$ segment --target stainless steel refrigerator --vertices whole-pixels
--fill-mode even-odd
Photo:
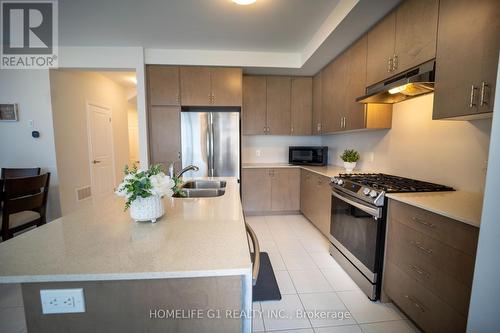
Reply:
[[[181,114],[181,122],[182,168],[192,164],[200,168],[198,171],[189,171],[185,173],[186,176],[195,177],[236,177],[240,180],[240,112],[219,110],[198,110],[194,111],[183,111]]]

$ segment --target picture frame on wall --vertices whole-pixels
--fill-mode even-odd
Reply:
[[[18,104],[0,104],[0,121],[3,122],[15,122],[19,120],[18,115]]]

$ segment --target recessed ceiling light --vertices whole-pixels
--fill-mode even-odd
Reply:
[[[256,2],[256,0],[231,0],[235,3],[239,5],[248,5],[252,4]]]

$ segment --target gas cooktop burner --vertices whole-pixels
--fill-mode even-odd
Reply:
[[[338,178],[346,180],[374,189],[388,193],[415,192],[425,192],[448,191],[454,191],[452,187],[407,178],[379,173],[356,173],[354,174],[340,174]]]

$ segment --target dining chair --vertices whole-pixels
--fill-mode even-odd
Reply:
[[[15,233],[34,226],[40,226],[46,223],[46,209],[50,179],[50,173],[46,173],[42,175],[18,178],[8,178],[2,179],[3,185],[3,209],[0,217],[1,227],[1,233],[3,241],[12,238]]]
[[[40,175],[41,168],[2,168],[1,171],[0,178],[4,179],[7,178],[12,178],[27,177],[36,176]]]

